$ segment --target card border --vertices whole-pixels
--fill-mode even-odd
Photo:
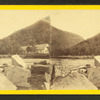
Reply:
[[[0,10],[100,10],[100,5],[0,5]],[[74,94],[83,95],[83,94],[92,95],[90,94],[98,95],[96,94],[100,95],[100,90],[0,90],[0,94],[9,94],[7,95],[12,94],[24,94],[33,95],[44,94],[42,95],[47,94],[55,95],[54,94],[62,95],[69,94],[67,95],[72,94],[70,95]]]
[[[0,10],[94,10],[92,9],[96,10],[99,10],[100,9],[100,5],[0,5]]]

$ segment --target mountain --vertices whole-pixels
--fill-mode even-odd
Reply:
[[[68,32],[63,31],[58,29],[53,26],[51,26],[48,20],[44,19],[42,20],[40,20],[34,24],[17,31],[7,37],[0,40],[0,54],[6,54],[10,53],[10,54],[14,53],[18,53],[20,52],[19,48],[22,46],[25,46],[29,44],[39,44],[46,43],[51,44],[51,54],[54,55],[62,53],[62,49],[63,50],[66,48],[72,47],[74,45],[84,40],[83,39],[83,38],[75,34]]]
[[[75,45],[72,47],[66,50],[65,51],[66,54],[77,55],[100,55],[100,33],[98,34],[93,37],[79,43],[80,44]]]
[[[27,45],[31,42],[32,45],[32,43],[35,44],[49,43],[50,38],[50,34],[49,29],[51,28],[49,28],[50,26],[48,21],[44,20],[41,20],[39,21],[34,24],[24,28],[13,33],[7,37],[3,39],[0,40],[0,49],[1,47],[0,52],[1,54],[14,53],[18,53],[20,52],[19,48],[22,46],[26,46]]]
[[[52,56],[55,55],[53,56],[58,55],[63,55],[64,51],[63,53],[64,49],[69,48],[79,43],[84,40],[82,37],[73,33],[61,30],[56,28],[52,26],[51,37],[51,54]]]

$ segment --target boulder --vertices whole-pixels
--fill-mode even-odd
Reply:
[[[46,90],[50,90],[50,84],[46,82],[44,82],[44,89]]]
[[[87,78],[87,69],[90,68],[96,68],[96,67],[92,65],[92,67],[90,64],[86,64],[86,66],[80,66],[77,68],[77,72],[86,76]]]
[[[4,73],[7,78],[15,85],[17,86],[28,87],[30,86],[28,82],[28,78],[32,75],[31,74],[30,70],[29,70],[19,67],[15,66],[17,67],[5,67],[5,69]]]
[[[17,66],[25,68],[28,68],[26,64],[22,58],[18,55],[14,55],[10,58],[12,58],[12,64],[13,66]]]
[[[57,63],[53,65],[52,68],[52,76],[54,77],[63,76],[63,77],[67,75],[71,70],[67,65],[68,64]]]
[[[0,68],[0,73],[3,73],[4,72],[4,68]]]
[[[35,66],[37,65],[33,66],[35,65],[31,66],[31,74],[42,74],[49,73],[49,66],[45,66],[43,65],[41,66],[42,65],[37,66],[39,65]]]
[[[38,62],[34,62],[34,64],[36,64],[47,65],[48,64],[46,60],[45,60]]]
[[[100,67],[100,56],[95,56],[94,59],[94,64],[96,67]]]
[[[97,87],[92,84],[85,76],[76,72],[72,72],[74,73],[71,73],[67,75],[64,77],[60,76],[55,78],[53,81],[53,83],[51,87],[49,88],[52,90],[97,90]]]
[[[87,69],[85,68],[79,68],[78,71],[78,73],[85,75],[87,78]]]
[[[37,74],[33,74],[29,79],[30,87],[31,85],[32,90],[43,90],[44,88],[44,82],[46,82],[45,75],[41,74],[42,75]]]
[[[43,66],[37,65],[38,66],[35,65],[31,67],[31,72],[32,76],[30,78],[30,84],[32,89],[35,90],[41,90],[48,89],[48,85],[50,82],[50,76],[49,72],[50,74],[49,67],[50,66],[46,66],[42,65]]]
[[[46,73],[45,74],[45,78],[47,83],[50,84],[51,76],[50,74]]]
[[[0,73],[0,90],[16,90],[17,88],[14,84],[7,79],[4,75]]]
[[[87,71],[88,78],[96,87],[100,88],[100,68],[88,68]]]

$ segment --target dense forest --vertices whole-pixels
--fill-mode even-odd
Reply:
[[[100,55],[100,33],[95,36],[86,40],[79,43],[80,44],[75,45],[72,47],[68,49],[65,49],[64,51],[64,55]]]

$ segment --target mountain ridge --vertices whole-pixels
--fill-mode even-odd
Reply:
[[[28,45],[30,41],[31,41],[36,44],[48,43],[49,45],[51,42],[51,55],[60,54],[59,52],[62,52],[63,49],[68,48],[84,40],[82,37],[76,34],[69,32],[64,31],[54,27],[55,26],[50,25],[50,21],[47,21],[43,19],[44,20],[40,20],[33,24],[21,29],[2,39],[0,39],[0,45],[1,49],[0,50],[0,54],[6,54],[10,53],[10,54],[14,53],[18,53],[20,52],[19,48],[22,46]]]
[[[77,44],[70,48],[66,50],[65,49],[65,54],[76,55],[99,55],[100,53],[100,33],[99,33],[94,36],[88,39],[83,41],[78,44]]]

